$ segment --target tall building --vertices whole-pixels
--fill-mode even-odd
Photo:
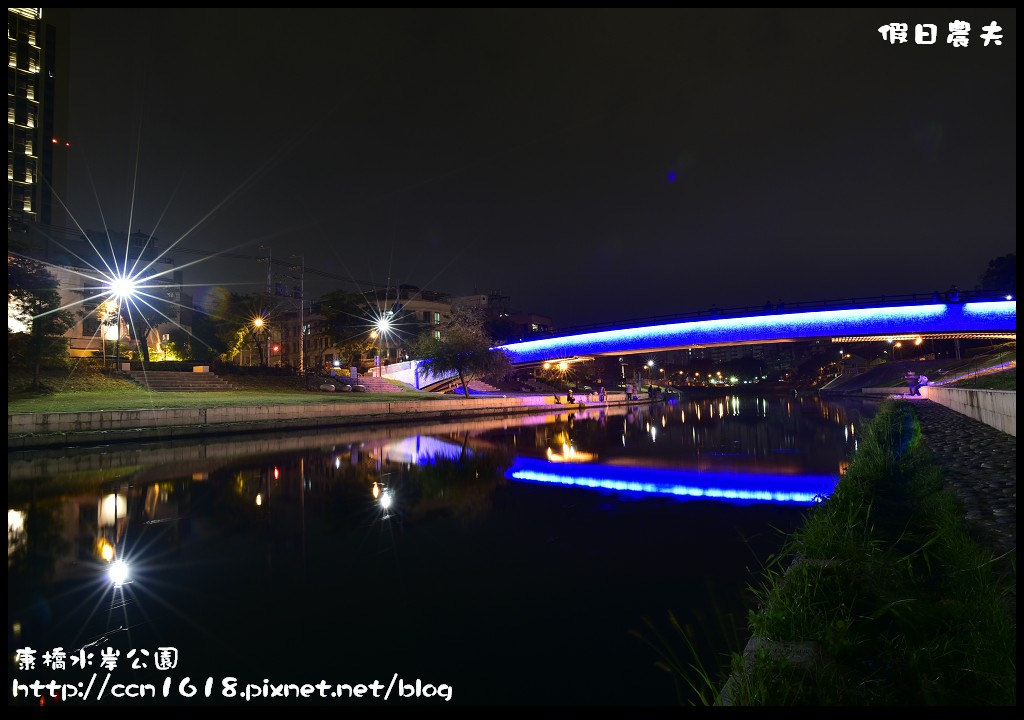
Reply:
[[[69,52],[67,11],[63,9],[8,8],[8,232],[22,228],[26,223],[63,224],[64,212],[54,193],[64,196],[67,172],[67,154],[72,147],[67,132],[69,71]]]

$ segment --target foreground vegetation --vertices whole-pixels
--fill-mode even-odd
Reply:
[[[759,643],[749,655],[732,654],[731,676],[721,696],[706,671],[686,681],[700,689],[702,700],[741,706],[803,705],[858,706],[1014,706],[1016,700],[1014,579],[1016,557],[995,558],[968,536],[955,496],[943,489],[940,472],[920,439],[920,427],[909,404],[887,401],[863,432],[858,450],[832,496],[814,509],[765,570],[759,587],[753,588],[759,607],[749,615],[749,628]]]

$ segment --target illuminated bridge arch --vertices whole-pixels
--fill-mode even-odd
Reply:
[[[563,359],[651,352],[709,346],[794,341],[823,338],[878,339],[915,335],[963,333],[1016,336],[1016,303],[1014,299],[982,302],[909,304],[793,312],[769,312],[739,316],[642,325],[577,333],[507,344],[500,347],[510,354],[513,364],[521,365]]]

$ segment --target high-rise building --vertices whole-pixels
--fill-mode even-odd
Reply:
[[[8,231],[34,222],[63,225],[64,210],[54,194],[64,197],[67,172],[67,154],[72,147],[67,132],[69,73],[69,51],[67,11],[62,9],[8,8]]]

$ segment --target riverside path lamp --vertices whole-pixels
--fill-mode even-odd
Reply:
[[[386,314],[375,322],[374,329],[371,333],[371,338],[376,338],[378,347],[377,359],[377,376],[382,378],[383,360],[383,352],[385,337],[390,331],[392,327],[391,318]]]
[[[134,295],[136,289],[134,279],[128,276],[120,275],[111,280],[107,287],[110,294],[117,301],[116,315],[117,337],[115,351],[115,369],[120,372],[121,311],[124,300],[129,299]]]
[[[263,317],[261,316],[255,316],[251,322],[253,335],[257,346],[261,353],[261,357],[264,365],[269,365],[269,357],[264,358],[263,349],[264,345],[267,345],[269,351],[269,330]],[[261,340],[260,333],[265,333],[265,343]],[[250,364],[251,362],[251,350],[250,352]]]

